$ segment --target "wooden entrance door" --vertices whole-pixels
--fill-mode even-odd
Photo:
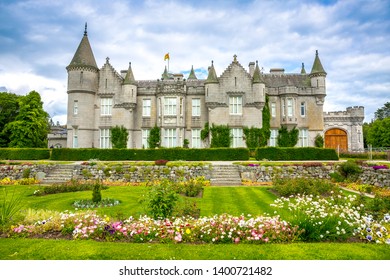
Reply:
[[[326,131],[325,136],[325,147],[328,148],[332,148],[337,149],[339,146],[340,151],[348,151],[348,143],[347,134],[344,130],[336,128]]]

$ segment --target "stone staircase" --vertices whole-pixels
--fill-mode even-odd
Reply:
[[[229,164],[231,165],[212,165],[211,175],[210,182],[212,186],[238,186],[242,184],[241,181],[240,172],[239,174],[238,166]]]
[[[58,166],[50,171],[50,173],[46,174],[45,178],[40,182],[43,184],[63,183],[64,183],[71,180],[73,176],[74,165],[59,165]]]

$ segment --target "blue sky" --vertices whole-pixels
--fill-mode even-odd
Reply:
[[[390,0],[333,0],[315,1],[297,0],[285,1],[273,0],[241,1],[203,0],[193,1],[165,0],[147,1],[111,0],[107,1],[87,0],[30,0],[10,1],[0,0],[0,90],[23,94],[35,89],[41,94],[46,109],[55,121],[66,124],[67,93],[67,73],[65,68],[70,62],[84,33],[84,24],[88,21],[88,34],[98,66],[103,66],[106,57],[110,57],[110,62],[118,72],[127,68],[130,61],[136,79],[154,80],[160,78],[166,64],[163,59],[165,53],[170,52],[170,71],[188,73],[192,65],[197,71],[198,78],[204,78],[213,59],[217,75],[221,74],[231,62],[234,54],[246,69],[249,63],[257,60],[266,73],[271,68],[284,68],[287,73],[299,72],[302,61],[308,73],[311,69],[316,49],[327,74],[327,94],[324,111],[339,111],[351,106],[365,106],[366,121],[372,120],[375,111],[390,100]]]

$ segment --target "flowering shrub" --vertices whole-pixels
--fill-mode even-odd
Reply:
[[[0,180],[0,185],[29,185],[38,184],[39,182],[40,181],[34,178],[25,178],[14,180],[7,177],[4,178]]]
[[[343,240],[356,237],[370,241],[374,241],[390,244],[390,235],[386,233],[390,231],[390,214],[385,214],[383,219],[379,222],[375,221],[372,216],[363,214],[366,210],[364,204],[358,204],[358,197],[354,195],[343,196],[339,193],[326,198],[310,195],[303,195],[291,196],[288,198],[278,198],[272,206],[287,210],[292,214],[288,220],[293,226],[297,226],[304,231],[300,235],[300,240],[309,241],[332,240],[334,241]]]
[[[389,214],[385,214],[383,218],[380,222],[375,221],[372,217],[373,216],[368,216],[363,218],[363,222],[359,228],[358,229],[361,238],[366,240],[370,242],[383,243],[389,244],[390,246],[390,216]]]
[[[77,200],[72,204],[75,208],[80,209],[96,208],[109,207],[110,207],[121,204],[120,203],[120,201],[118,200],[107,198],[105,199],[101,199],[100,201],[96,202],[95,202],[91,200]]]
[[[375,166],[373,166],[371,167],[375,170],[382,169],[388,169],[390,168],[386,165],[379,165]]]
[[[33,236],[56,232],[61,232],[64,234],[71,234],[74,239],[85,239],[106,240],[110,241],[121,240],[131,242],[160,242],[164,243],[169,242],[179,243],[183,242],[208,243],[259,243],[282,242],[291,242],[297,239],[298,229],[279,219],[279,217],[266,217],[260,216],[256,217],[246,216],[216,215],[212,217],[203,217],[199,219],[188,217],[155,220],[146,216],[141,216],[138,220],[132,217],[123,221],[111,221],[107,216],[101,217],[92,212],[79,212],[75,213],[67,212],[59,213],[46,219],[18,225],[11,227],[10,234],[14,236]]]

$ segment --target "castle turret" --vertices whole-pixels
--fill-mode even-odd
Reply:
[[[219,89],[219,83],[214,66],[212,60],[212,64],[209,68],[209,71],[208,76],[205,82],[204,81],[205,89],[205,100],[207,105],[211,106],[216,103],[218,103],[220,98],[218,93]]]
[[[67,121],[68,137],[67,147],[93,147],[94,145],[93,141],[94,117],[94,112],[95,96],[97,92],[99,71],[87,35],[87,23],[85,27],[84,35],[78,47],[70,64],[66,67],[68,74],[68,119]]]
[[[188,77],[188,80],[197,80],[197,78],[194,71],[193,67],[192,65],[190,73]]]
[[[319,58],[318,51],[317,49],[316,52],[315,58],[311,72],[309,75],[311,80],[311,86],[316,89],[316,93],[322,95],[326,96],[326,76],[327,74],[324,69]]]
[[[260,104],[264,104],[265,100],[265,84],[263,76],[260,70],[258,65],[258,61],[256,61],[256,66],[253,73],[253,79],[252,77],[253,85],[253,90],[255,95],[255,99],[254,102]]]
[[[133,72],[131,67],[131,63],[129,63],[129,67],[124,80],[122,89],[123,91],[124,102],[127,103],[134,104],[134,108],[135,107],[137,98],[137,87],[136,82],[134,78]]]

